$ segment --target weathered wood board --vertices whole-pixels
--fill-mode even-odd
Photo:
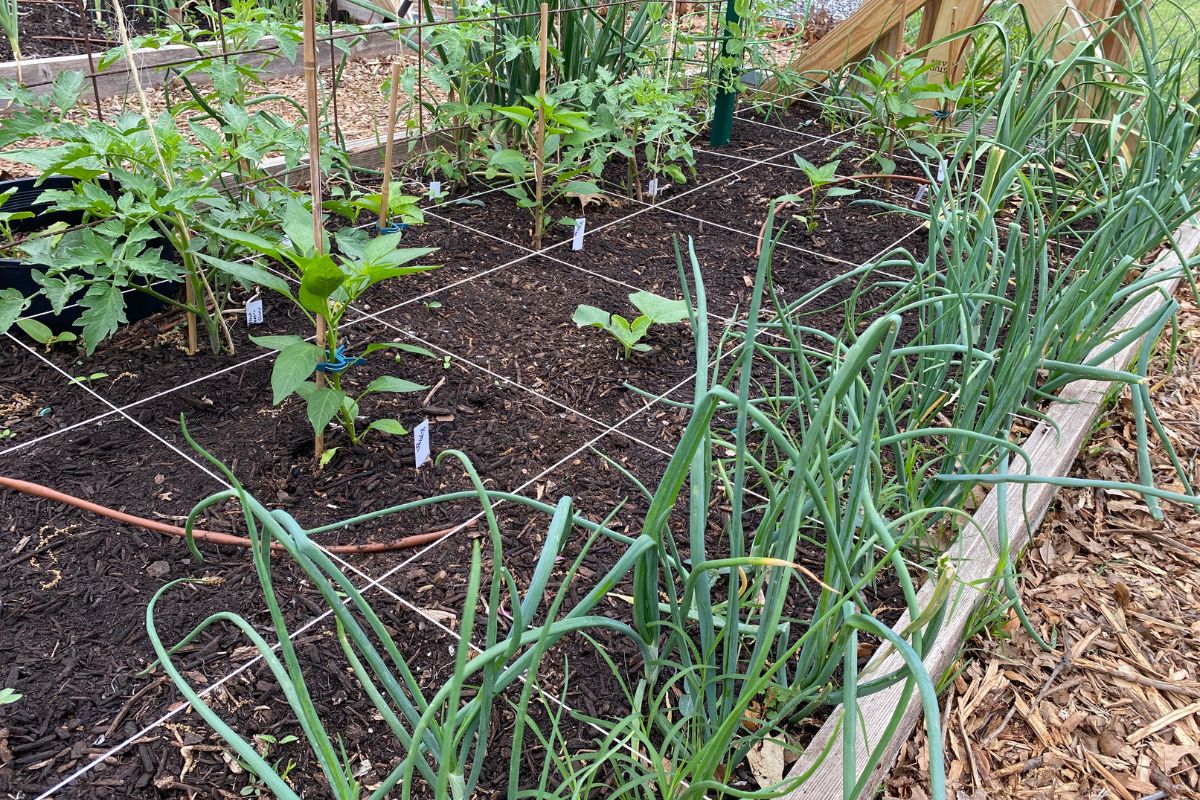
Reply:
[[[51,82],[62,72],[78,71],[90,76],[93,64],[99,65],[100,54],[81,54],[28,60],[21,63],[22,80],[40,94],[49,94]],[[155,50],[145,49],[135,52],[134,60],[142,85],[148,87],[162,84],[172,64],[195,57],[198,53],[192,48],[176,44]],[[361,39],[349,38],[353,58],[364,58],[394,52],[403,45],[396,39],[397,24],[378,25],[364,33]],[[96,89],[101,97],[132,95],[135,90],[129,62],[123,57],[96,76]],[[275,52],[256,52],[239,56],[239,63],[262,68],[266,78],[303,74],[303,62],[298,52],[293,62]],[[15,62],[0,63],[0,80],[17,80],[17,70]],[[331,44],[321,41],[318,45],[318,63],[329,64]],[[221,51],[219,43],[201,45],[204,50],[218,56]],[[274,40],[268,37],[254,49],[275,48]],[[91,80],[85,82],[85,97],[92,97]]]

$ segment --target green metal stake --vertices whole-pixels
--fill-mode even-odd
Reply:
[[[719,69],[718,90],[715,101],[710,140],[711,146],[718,147],[728,145],[731,137],[736,96],[734,84],[738,77],[729,50],[729,44],[732,37],[732,30],[740,21],[736,6],[736,0],[726,0],[725,28],[722,40],[721,57],[726,63]]]

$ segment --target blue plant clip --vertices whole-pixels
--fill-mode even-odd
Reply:
[[[319,363],[316,367],[316,371],[327,373],[340,373],[351,367],[365,363],[365,359],[360,357],[347,357],[345,353],[345,345],[338,345],[334,353],[331,361],[323,362]]]
[[[946,120],[950,118],[952,114],[950,110],[939,109],[933,111],[932,116],[939,120]]]
[[[382,226],[378,223],[376,223],[376,230],[378,235],[385,235],[405,231],[407,231],[409,227],[407,223],[391,223],[386,226]]]

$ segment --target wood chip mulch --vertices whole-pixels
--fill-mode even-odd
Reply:
[[[987,798],[1118,798],[1132,800],[1200,797],[1200,517],[1190,507],[1164,504],[1165,521],[1155,521],[1138,495],[1119,491],[1064,490],[1018,565],[1024,607],[1043,637],[1058,635],[1054,652],[1042,651],[1011,614],[977,634],[963,653],[942,699],[948,798],[975,800]],[[1195,476],[1200,448],[1200,309],[1182,296],[1180,348],[1168,374],[1169,339],[1160,343],[1151,374],[1156,408],[1182,461]],[[1127,393],[1104,415],[1074,467],[1074,476],[1121,481],[1137,481],[1134,416]],[[923,727],[918,725],[885,786],[883,797],[922,800],[928,796],[928,749]],[[1150,455],[1160,488],[1181,490],[1162,447],[1154,447]]]

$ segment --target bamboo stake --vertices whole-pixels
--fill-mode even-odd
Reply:
[[[383,169],[384,179],[380,194],[380,207],[378,228],[381,234],[389,225],[390,189],[392,178],[395,134],[400,78],[402,65],[398,62],[393,62],[391,70],[391,78],[390,93]]]
[[[539,77],[538,124],[536,138],[535,169],[535,205],[536,215],[534,231],[534,249],[541,249],[542,245],[544,223],[543,214],[544,149],[546,129],[545,106],[547,91],[547,61],[549,22],[548,3],[543,2],[540,6]]]
[[[309,140],[310,176],[310,189],[312,209],[312,220],[315,252],[322,253],[324,243],[322,220],[322,180],[320,162],[319,101],[317,87],[316,29],[314,0],[303,0],[303,54]],[[316,342],[323,351],[327,351],[327,334],[324,316],[316,315]],[[322,431],[317,431],[314,440],[314,454],[318,458],[324,453],[324,437]],[[315,374],[315,382],[318,388],[324,386],[324,375],[318,370]]]

